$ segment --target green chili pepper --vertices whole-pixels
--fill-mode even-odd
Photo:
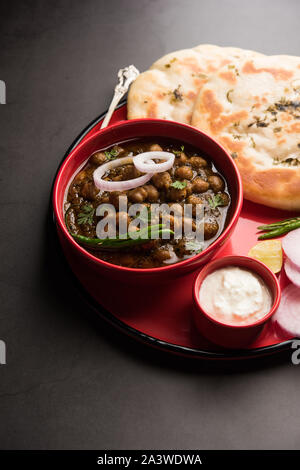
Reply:
[[[258,228],[261,232],[265,232],[267,233],[261,234],[257,239],[262,240],[274,238],[285,234],[300,227],[300,217],[296,217],[294,218],[286,219],[280,222],[277,222],[270,224],[259,226]]]
[[[138,245],[139,244],[143,244],[150,240],[151,240],[150,236],[161,238],[164,233],[173,234],[175,233],[172,230],[166,229],[164,224],[151,225],[146,227],[138,232],[139,236],[137,239],[131,239],[129,233],[126,234],[126,238],[118,238],[120,237],[102,239],[87,237],[82,235],[74,234],[71,230],[67,218],[70,208],[65,212],[65,221],[67,229],[72,237],[79,243],[87,246],[94,249],[120,249]]]

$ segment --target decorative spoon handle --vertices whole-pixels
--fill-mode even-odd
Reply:
[[[133,64],[129,66],[119,70],[118,77],[119,81],[115,88],[115,92],[109,108],[107,113],[102,123],[101,128],[102,129],[108,126],[112,115],[116,107],[120,100],[125,94],[128,90],[131,83],[136,79],[140,72],[138,70]]]

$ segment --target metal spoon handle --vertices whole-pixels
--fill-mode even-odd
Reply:
[[[129,66],[119,70],[118,75],[119,81],[115,88],[115,92],[107,113],[104,119],[100,128],[102,129],[108,126],[113,113],[116,107],[121,99],[125,94],[128,90],[131,83],[136,79],[140,72],[138,70],[133,64]]]

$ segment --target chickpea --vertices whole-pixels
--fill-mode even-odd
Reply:
[[[153,184],[159,189],[167,189],[169,188],[171,183],[172,183],[172,179],[169,173],[167,172],[160,172],[162,173],[157,173],[153,175],[152,180]]]
[[[219,229],[219,226],[217,221],[214,217],[210,217],[209,219],[205,221],[204,226],[204,239],[207,240],[215,236],[217,233]]]
[[[169,190],[168,195],[169,199],[175,202],[181,201],[186,198],[186,194],[187,194],[186,188],[182,189],[178,189],[171,187]]]
[[[109,197],[110,203],[114,205],[117,210],[119,207],[120,200],[121,196],[123,198],[122,201],[123,202],[126,204],[127,204],[127,194],[124,192],[116,191],[114,191],[110,193]]]
[[[119,211],[121,212],[117,212],[116,216],[116,220],[117,226],[118,228],[121,224],[122,225],[127,228],[130,222],[130,217],[129,217],[127,212],[123,211]]]
[[[179,203],[169,203],[170,211],[172,211],[173,212],[175,216],[177,216],[181,217],[183,213],[183,206]]]
[[[122,179],[124,180],[128,180],[136,178],[140,176],[142,174],[136,168],[134,165],[130,164],[126,165],[124,165],[121,170]]]
[[[97,152],[93,154],[90,159],[90,162],[95,165],[99,165],[98,166],[102,164],[107,160],[106,156],[104,152]]]
[[[225,186],[223,179],[219,176],[215,175],[208,177],[208,182],[210,185],[211,189],[215,192],[223,191]]]
[[[154,258],[161,263],[162,262],[171,258],[171,257],[170,253],[168,249],[156,249],[154,253]]]
[[[190,158],[190,163],[194,169],[197,169],[206,167],[208,165],[206,160],[203,158],[198,156],[194,156]]]
[[[83,181],[87,176],[86,172],[83,170],[84,171],[80,171],[76,176],[75,175],[74,182],[79,183],[83,182]]]
[[[159,193],[156,188],[155,186],[151,185],[147,185],[142,188],[146,191],[146,199],[150,202],[155,202],[157,201],[159,197]]]
[[[81,188],[80,193],[83,198],[84,196],[84,198],[92,201],[96,199],[99,192],[99,188],[98,190],[94,184],[95,183],[89,182],[85,182]]]
[[[208,168],[204,168],[206,169],[201,171],[204,172],[204,173],[206,177],[215,175],[214,170],[213,172],[212,168],[206,167]],[[198,170],[198,175],[200,175],[201,177],[200,171],[202,170]]]
[[[177,153],[175,160],[175,165],[181,166],[179,165],[185,165],[188,160],[188,159],[185,153],[184,152],[180,152],[179,156]]]
[[[161,151],[163,150],[161,146],[158,144],[152,144],[150,147],[149,151]]]
[[[186,188],[186,195],[189,196],[193,193],[193,185],[191,181],[187,180],[186,181],[187,184],[185,190]]]
[[[162,223],[168,224],[169,221],[170,228],[171,230],[175,231],[180,229],[182,224],[181,219],[181,217],[177,217],[172,215],[165,214],[162,218]]]
[[[176,240],[176,245],[174,249],[175,252],[177,257],[182,258],[187,252],[185,244],[185,240],[183,237],[182,239]]]
[[[103,204],[106,204],[110,202],[109,195],[106,193],[105,193],[100,197],[99,202]]]
[[[116,145],[115,147],[114,145],[114,150],[116,151],[118,156],[122,153],[124,152],[124,148],[118,145]]]
[[[203,200],[199,196],[192,194],[192,195],[188,197],[186,202],[189,204],[197,205],[198,204],[203,204]]]
[[[193,194],[188,197],[186,202],[189,204],[192,204],[192,213],[193,217],[196,217],[197,213],[197,206],[203,204],[203,200],[200,197]]]
[[[221,200],[220,206],[227,206],[229,204],[230,200],[230,198],[228,194],[226,193],[219,193],[219,195],[218,195],[220,200]]]
[[[147,195],[147,192],[144,187],[139,187],[129,191],[128,196],[130,201],[134,203],[143,203]]]
[[[175,176],[180,179],[184,179],[191,180],[193,177],[193,172],[191,168],[187,166],[181,166],[175,169]]]
[[[193,192],[200,193],[206,192],[209,188],[209,184],[206,180],[205,182],[201,177],[197,177],[193,180],[192,185]]]
[[[182,226],[183,230],[191,230],[196,231],[196,225],[195,221],[191,218],[187,217],[184,217],[182,221]]]

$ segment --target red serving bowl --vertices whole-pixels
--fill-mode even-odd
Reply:
[[[206,134],[190,126],[171,121],[148,119],[139,119],[119,123],[97,132],[77,146],[68,156],[63,163],[56,177],[53,194],[53,205],[59,238],[66,256],[72,267],[80,265],[81,269],[90,268],[98,275],[106,275],[112,278],[124,281],[133,282],[163,281],[196,269],[210,260],[229,238],[237,222],[242,206],[242,185],[239,173],[233,160],[223,147]],[[134,139],[140,139],[146,137],[161,137],[179,140],[180,142],[192,145],[209,156],[216,167],[225,178],[227,182],[232,201],[229,209],[227,226],[222,233],[211,245],[198,255],[175,264],[163,267],[147,269],[139,269],[117,266],[104,261],[92,255],[77,243],[68,232],[64,222],[63,203],[68,186],[73,177],[88,159],[92,153],[99,149],[106,148],[115,144]]]
[[[262,262],[246,256],[227,256],[215,260],[209,263],[198,275],[195,280],[193,290],[193,297],[194,305],[193,314],[195,323],[201,334],[211,341],[221,346],[228,348],[240,348],[245,346],[252,342],[261,331],[266,322],[270,319],[277,309],[279,305],[281,297],[281,289],[277,278],[273,272]],[[239,326],[223,323],[210,316],[202,307],[199,300],[199,290],[204,279],[215,270],[230,266],[236,266],[245,268],[259,275],[265,283],[269,289],[273,299],[272,307],[268,313],[261,319],[249,324]]]

